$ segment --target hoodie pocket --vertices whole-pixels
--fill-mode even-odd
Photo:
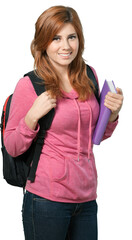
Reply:
[[[59,182],[63,180],[67,177],[67,163],[66,159],[62,157],[63,158],[52,158],[50,159],[51,163],[50,167],[51,173],[50,171],[51,175],[51,180],[55,182]]]

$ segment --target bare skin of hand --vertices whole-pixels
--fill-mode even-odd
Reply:
[[[38,120],[48,113],[51,109],[56,107],[56,99],[51,97],[49,93],[47,91],[41,94],[41,95],[37,97],[32,106],[25,117],[25,121],[27,125],[30,129],[35,130],[36,126],[37,126]]]
[[[115,89],[117,90],[117,93],[108,92],[105,98],[104,105],[111,110],[111,115],[109,121],[112,122],[116,120],[123,104],[123,98],[124,100],[122,90],[119,88]]]

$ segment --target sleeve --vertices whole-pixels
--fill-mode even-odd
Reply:
[[[110,137],[111,137],[111,136],[115,129],[118,123],[118,120],[119,116],[116,121],[112,122],[108,122],[104,135],[102,141]]]
[[[33,103],[37,97],[37,95],[31,82],[29,78],[30,77],[25,77],[21,79],[20,79],[14,91],[11,103],[9,117],[6,127],[4,135],[4,143],[7,151],[11,156],[15,157],[20,155],[26,151],[30,146],[33,140],[36,136],[39,130],[39,126],[38,124],[36,130],[32,130],[26,125],[25,120],[24,120],[27,113],[31,107]]]
[[[111,137],[111,136],[115,129],[118,123],[119,115],[117,119],[117,120],[113,122],[108,122],[104,135],[102,141],[110,137]],[[95,76],[96,80],[98,84],[99,87],[99,82],[97,74],[94,68],[90,66],[92,69]],[[100,93],[100,86],[99,88],[99,95]]]

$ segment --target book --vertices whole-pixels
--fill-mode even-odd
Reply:
[[[114,92],[112,93],[116,93],[116,90],[115,85],[113,81],[109,81],[105,80],[100,96],[100,110],[98,119],[93,135],[93,139],[92,137],[93,144],[99,145],[103,137],[105,131],[111,114],[111,110],[107,108],[104,104],[105,97],[109,91]]]

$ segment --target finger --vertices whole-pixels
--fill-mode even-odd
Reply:
[[[118,112],[120,108],[118,105],[112,104],[105,102],[104,105],[108,108],[114,113],[114,112]]]
[[[50,100],[52,104],[56,104],[56,99],[51,98],[53,99]]]
[[[53,106],[54,109],[56,107],[56,103],[54,103]]]
[[[104,103],[110,106],[115,109],[120,109],[122,105],[122,101],[118,99],[110,98],[112,97],[109,97],[105,98],[105,99]]]
[[[108,104],[112,105],[116,105],[121,106],[122,105],[122,101],[120,99],[110,98],[112,97],[108,97],[106,98],[105,98],[104,102],[106,102]]]
[[[111,106],[113,109],[115,106],[119,106],[119,104],[111,101],[105,100],[104,104],[107,105]]]
[[[52,108],[55,108],[57,104],[56,105],[56,101],[52,101],[51,104]]]
[[[120,98],[115,98],[108,95],[105,97],[105,101],[111,102],[115,104],[120,104],[121,106],[122,103],[122,99]]]
[[[48,96],[48,99],[55,99],[56,101],[56,99],[55,95],[53,98],[52,96],[50,92],[51,91],[46,91],[45,94],[46,92],[46,96]]]
[[[43,93],[47,96],[50,94],[48,93],[50,92],[46,91]]]
[[[117,99],[123,100],[123,95],[121,94],[116,93],[108,92],[106,96],[107,96]]]

